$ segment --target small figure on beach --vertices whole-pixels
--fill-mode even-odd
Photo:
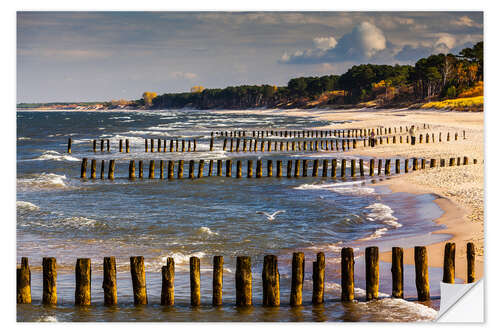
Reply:
[[[375,147],[376,141],[375,134],[375,130],[374,132],[373,128],[370,134],[370,145],[371,147]]]
[[[413,124],[410,128],[409,132],[411,139],[411,145],[415,145],[416,139],[416,132],[415,127]]]

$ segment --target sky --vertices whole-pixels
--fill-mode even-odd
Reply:
[[[218,88],[247,84],[286,85],[290,78],[302,76],[340,75],[353,65],[365,63],[384,64],[413,64],[420,58],[437,53],[457,53],[462,49],[483,40],[483,12],[437,12],[428,12],[17,12],[17,102],[52,102],[107,101],[114,99],[139,99],[145,90],[159,93],[190,91],[191,87],[200,85],[206,88]]]

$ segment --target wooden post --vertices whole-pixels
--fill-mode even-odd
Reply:
[[[130,153],[129,139],[126,139],[125,142],[126,150],[125,148],[126,152],[126,153]]]
[[[185,140],[181,140],[181,151],[184,152],[185,150]]]
[[[102,286],[104,294],[104,305],[108,306],[117,305],[117,298],[116,267],[116,262],[115,257],[105,257],[103,261],[103,281]]]
[[[337,161],[338,160],[334,159],[333,158],[332,163],[331,176],[332,178],[336,178]]]
[[[365,250],[365,258],[366,280],[366,300],[369,301],[378,298],[379,280],[379,265],[378,260],[379,258],[378,247],[367,247]]]
[[[105,163],[104,159],[103,161],[102,159],[101,164],[100,175],[100,179],[104,179]]]
[[[217,160],[217,176],[222,176],[222,160]]]
[[[268,177],[272,177],[273,174],[273,170],[272,165],[273,167],[273,162],[272,160],[268,160],[267,163],[267,175]]]
[[[160,179],[164,179],[164,172],[165,166],[165,162],[164,160],[160,160],[160,166],[159,177]]]
[[[413,158],[413,169],[414,171],[418,170],[418,158]]]
[[[93,152],[96,152],[97,148],[97,144],[96,140],[93,140]]]
[[[190,160],[189,163],[189,177],[190,179],[194,179],[194,160]]]
[[[223,256],[214,256],[213,261],[213,283],[212,285],[213,289],[212,306],[218,306],[222,305],[222,298],[223,276]]]
[[[190,279],[191,301],[191,306],[199,306],[201,303],[200,280],[200,259],[197,257],[190,257]]]
[[[252,178],[253,176],[253,160],[248,160],[247,163],[247,178]]]
[[[468,165],[468,157],[463,157],[463,165]]]
[[[16,279],[17,289],[16,287],[17,304],[31,304],[32,299],[31,298],[31,274],[27,257],[21,257],[21,263],[20,268],[17,268],[16,272],[17,274]]]
[[[167,170],[167,177],[169,180],[174,178],[174,161],[170,160],[168,161]]]
[[[302,296],[304,276],[305,266],[304,253],[300,252],[294,252],[292,262],[292,279],[291,283],[290,304],[292,306],[298,306],[302,305]]]
[[[323,160],[322,175],[322,177],[327,177],[328,171],[328,160]]]
[[[91,262],[89,258],[78,258],[76,263],[75,272],[75,281],[76,279],[75,288],[75,305],[91,305]]]
[[[455,158],[450,158],[449,162],[449,166],[455,166]]]
[[[104,150],[104,139],[101,139],[100,142],[100,151],[103,152]]]
[[[226,171],[225,176],[228,177],[232,177],[232,160],[228,159],[227,161],[226,159]]]
[[[351,159],[351,176],[353,179],[356,175],[356,163],[355,159]]]
[[[196,177],[201,178],[203,177],[204,169],[204,160],[199,160],[198,165],[198,176]]]
[[[392,265],[391,269],[392,275],[392,297],[397,298],[404,298],[404,291],[403,293],[404,288],[403,267],[404,269],[403,260],[403,249],[399,247],[392,247]]]
[[[132,159],[129,163],[129,180],[135,180],[136,176],[135,178],[135,161],[133,160]]]
[[[468,243],[467,244],[467,283],[473,283],[475,280],[475,248],[474,243],[470,242]]]
[[[300,160],[295,160],[294,173],[294,177],[300,177]]]
[[[396,174],[399,174],[400,172],[400,159],[396,159],[395,162],[395,170]]]
[[[385,162],[385,175],[390,175],[391,173],[391,161],[390,159],[386,159]]]
[[[308,165],[308,160],[304,159],[303,161],[302,159],[302,175],[303,177],[307,177]]]
[[[369,176],[372,177],[374,176],[375,160],[373,159],[370,160],[369,172]]]
[[[107,151],[110,152],[110,141],[108,138],[106,141],[107,147]]]
[[[455,243],[453,243],[447,242],[445,246],[444,258],[443,269],[443,282],[453,284],[455,279]]]
[[[179,179],[183,178],[184,168],[184,160],[179,160],[178,163],[178,179]]]
[[[148,139],[145,139],[145,152],[148,152]]]
[[[52,257],[44,257],[42,261],[43,271],[43,289],[42,304],[53,305],[57,304],[57,280],[56,259]]]
[[[237,169],[236,172],[236,178],[241,178],[242,176],[242,165],[241,160],[237,160],[236,169]]]
[[[429,284],[428,273],[428,263],[426,247],[422,247],[416,246],[414,250],[415,271],[416,277],[416,285],[418,297],[418,301],[426,301],[430,300]]]
[[[287,163],[287,178],[291,178],[292,176],[292,160],[288,160]]]
[[[435,168],[436,166],[436,159],[431,159],[430,162],[430,168]]]
[[[155,175],[155,162],[154,160],[150,160],[149,171],[149,179],[154,179]]]
[[[84,179],[86,178],[86,172],[88,159],[87,158],[83,158],[82,160],[81,169],[81,178]]]
[[[263,296],[263,306],[279,306],[280,304],[279,273],[278,268],[277,257],[273,255],[265,255],[264,260],[262,274]]]
[[[424,170],[426,166],[426,160],[427,159],[423,158],[421,160],[421,169]]]
[[[440,167],[445,167],[446,165],[445,166],[446,162],[445,159],[440,159]]]
[[[354,256],[352,248],[342,248],[341,253],[341,300],[344,302],[349,302],[354,300]]]
[[[210,160],[209,162],[209,166],[208,175],[210,178],[213,174],[213,164],[214,166],[213,160]]]
[[[143,305],[148,304],[146,285],[146,281],[144,265],[144,258],[141,256],[137,256],[135,257],[130,257],[130,267],[133,287],[134,301],[134,305]]]
[[[325,257],[323,252],[319,252],[317,255],[317,258],[315,262],[313,262],[313,288],[312,303],[316,305],[324,303],[324,289],[325,267]]]
[[[344,159],[342,159],[341,164],[341,178],[345,178],[346,174],[346,160]]]
[[[380,159],[378,161],[378,174],[380,177],[381,173],[382,167],[382,161],[384,160]]]
[[[235,278],[236,296],[236,306],[252,306],[252,283],[251,262],[251,258],[247,256],[238,256],[237,258]]]
[[[119,142],[119,152],[123,152],[123,139],[120,139]]]
[[[110,180],[114,180],[115,163],[115,160],[110,160],[108,172],[108,179]]]
[[[96,169],[97,165],[96,164],[96,160],[94,159],[92,159],[91,164],[91,179],[96,179]]]
[[[174,259],[168,256],[166,266],[162,266],[161,272],[162,276],[161,304],[165,306],[170,306],[174,305],[174,288],[175,266]]]
[[[69,154],[73,153],[72,152],[71,147],[72,149],[72,141],[71,136],[69,139],[68,137],[67,152]]]

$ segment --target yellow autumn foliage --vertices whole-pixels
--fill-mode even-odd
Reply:
[[[149,106],[152,105],[152,101],[157,95],[157,93],[155,92],[144,92],[143,95],[144,103]]]
[[[483,96],[477,96],[475,97],[460,98],[454,99],[449,99],[441,101],[430,102],[423,105],[422,106],[423,109],[443,109],[461,111],[483,111],[484,100]]]

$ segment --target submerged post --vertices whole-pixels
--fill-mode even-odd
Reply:
[[[341,300],[344,302],[349,302],[354,300],[354,256],[352,248],[342,248],[341,253]]]
[[[247,163],[247,178],[252,178],[253,176],[253,160],[248,160]]]
[[[379,265],[378,260],[379,258],[378,247],[367,247],[365,250],[365,258],[366,280],[366,300],[369,301],[378,298],[379,280]]]
[[[110,180],[114,180],[115,163],[115,160],[110,160],[108,172],[108,179]]]
[[[213,286],[212,306],[218,306],[222,305],[222,297],[223,275],[223,256],[214,256],[213,261],[213,281],[212,288]]]
[[[305,266],[304,253],[300,252],[293,253],[292,266],[292,279],[291,283],[290,304],[292,306],[298,306],[302,305],[302,296],[304,276]]]
[[[88,159],[87,158],[83,158],[82,160],[81,169],[81,178],[84,179],[86,178],[86,174],[87,164]]]
[[[341,164],[341,178],[345,178],[346,164],[346,160],[344,159],[342,159]]]
[[[277,257],[273,255],[265,255],[264,259],[262,275],[263,295],[263,306],[279,306],[280,304],[279,273],[278,268]]]
[[[256,178],[261,178],[262,176],[262,160],[260,159],[257,160],[256,169]]]
[[[16,287],[17,291],[16,292],[17,304],[30,304],[32,300],[31,297],[31,274],[27,257],[21,257],[21,263],[20,268],[17,269],[16,274],[17,272],[16,282],[17,286]]]
[[[161,272],[162,276],[161,303],[161,305],[170,306],[174,305],[174,289],[175,267],[175,263],[173,257],[168,257],[167,260],[166,266],[162,266]]]
[[[144,258],[141,256],[136,256],[134,257],[130,257],[130,267],[133,287],[134,303],[136,305],[144,305],[148,303],[146,285],[146,281],[144,265]]]
[[[76,263],[75,272],[75,305],[91,305],[91,263],[89,258],[78,258]]]
[[[428,263],[426,247],[416,246],[414,250],[415,271],[416,277],[416,285],[418,297],[418,301],[426,301],[430,300],[429,284],[428,273]]]
[[[104,305],[108,306],[117,305],[117,292],[116,285],[117,287],[116,278],[116,262],[115,257],[105,257],[103,261],[103,281],[102,285],[104,296]]]
[[[72,137],[68,138],[67,151],[68,154],[71,154],[72,152],[72,138],[70,138]]]
[[[197,257],[190,257],[190,279],[191,301],[191,306],[198,306],[201,304],[200,279],[200,259]]]
[[[97,166],[96,161],[95,159],[92,159],[91,164],[91,179],[96,179],[96,170]]]
[[[392,247],[392,265],[391,269],[392,275],[392,297],[397,298],[404,298],[404,290],[403,267],[404,269],[403,262],[403,249],[399,247]]]
[[[43,271],[43,289],[42,304],[53,305],[57,304],[57,280],[56,259],[52,257],[44,257],[42,261]]]
[[[324,289],[325,267],[325,257],[323,252],[319,252],[317,255],[317,258],[315,262],[313,262],[313,288],[312,303],[317,305],[318,304],[322,304],[324,301]]]
[[[251,258],[247,256],[238,256],[237,258],[235,279],[236,295],[236,306],[252,306],[252,283],[251,262]]]

